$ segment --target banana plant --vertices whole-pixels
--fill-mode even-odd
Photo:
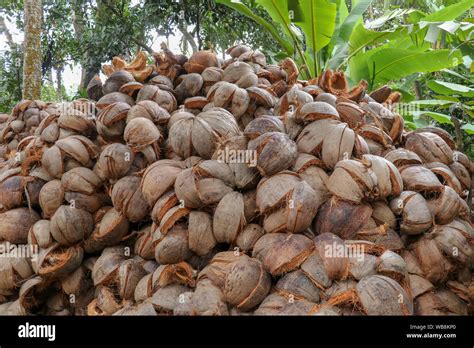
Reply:
[[[433,72],[460,65],[469,54],[472,49],[468,43],[472,41],[474,24],[469,22],[459,22],[454,20],[462,15],[473,6],[474,0],[463,0],[458,3],[445,7],[435,13],[427,14],[417,10],[396,10],[372,22],[356,26],[349,40],[349,53],[344,61],[338,67],[339,69],[346,64],[349,75],[352,81],[366,79],[369,83],[369,88],[375,88],[389,81],[397,80],[415,73]],[[404,18],[405,23],[397,25],[392,31],[374,31],[400,15]],[[454,49],[443,48],[449,40]]]
[[[227,6],[250,18],[268,30],[270,34],[280,45],[286,56],[294,57],[301,66],[305,78],[315,77],[322,71],[324,61],[323,50],[333,41],[340,12],[338,10],[343,0],[332,1],[328,0],[301,0],[297,1],[291,0],[257,0],[250,2],[255,6],[262,6],[273,20],[272,24],[262,18],[254,15],[250,7],[240,0],[216,0],[216,2]],[[344,29],[342,33],[346,33],[348,29]],[[368,0],[363,0],[362,2],[371,2]],[[284,40],[285,44],[280,41]]]
[[[295,58],[302,68],[303,78],[312,78],[317,76],[324,70],[329,68],[347,71],[353,83],[363,79],[367,80],[371,89],[392,80],[396,80],[418,72],[430,72],[452,67],[461,63],[465,55],[462,51],[463,47],[450,50],[436,44],[450,39],[469,38],[473,23],[458,22],[454,21],[473,6],[474,0],[462,0],[457,3],[443,8],[431,14],[416,10],[395,9],[369,23],[363,23],[363,15],[373,0],[352,0],[349,12],[345,0],[257,0],[245,2],[241,0],[216,0],[216,2],[231,7],[266,28],[280,45],[286,55]],[[272,19],[272,23],[252,14],[252,6],[262,6]],[[392,29],[379,30],[389,25],[392,20],[403,18],[403,23],[395,25]]]

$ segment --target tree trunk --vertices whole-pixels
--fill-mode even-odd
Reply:
[[[89,83],[94,76],[100,72],[100,68],[98,67],[82,67],[81,80],[79,88],[79,89],[84,90],[86,89]]]
[[[52,85],[54,85],[53,74],[52,68],[49,68],[47,71],[46,75],[45,75],[48,82],[49,83]]]
[[[59,100],[63,100],[62,89],[62,76],[63,66],[58,66],[56,70],[56,74],[57,92],[57,96]]]
[[[14,46],[14,42],[12,38],[12,36],[6,25],[4,18],[1,15],[0,18],[0,34],[5,34],[6,40],[8,44],[10,47]]]
[[[72,22],[74,30],[75,38],[79,41],[84,33],[85,19],[85,8],[84,10],[85,2],[82,0],[73,0],[73,15]],[[81,81],[79,87],[80,90],[85,90],[88,84],[94,75],[98,74],[100,70],[100,66],[92,66],[86,65],[83,63],[81,65],[82,70],[81,73]],[[88,53],[86,50],[82,59],[81,60],[82,62],[88,62]]]
[[[24,54],[23,77],[23,99],[40,99],[41,95],[42,62],[41,45],[42,8],[42,4],[41,0],[24,0],[24,28],[25,36],[23,44]]]

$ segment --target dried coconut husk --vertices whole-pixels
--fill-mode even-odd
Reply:
[[[314,101],[310,94],[299,89],[295,86],[293,86],[282,96],[276,104],[274,110],[274,115],[283,115],[287,112],[291,110],[296,110],[299,106]]]
[[[345,122],[353,129],[357,128],[359,125],[363,124],[363,117],[366,112],[355,103],[351,102],[342,101],[337,103],[336,108],[342,121]]]
[[[368,84],[365,80],[361,80],[358,85],[349,90],[347,80],[343,72],[339,71],[333,71],[327,68],[318,78],[318,84],[321,88],[330,93],[337,96],[341,96],[354,101],[359,101],[361,97],[365,95],[365,93]]]
[[[68,247],[62,246],[56,243],[46,249],[42,249],[38,256],[38,260],[36,264],[36,273],[42,277],[55,278],[63,276],[70,273],[80,265],[83,259],[83,249],[78,245]]]
[[[357,204],[361,204],[362,200],[369,199],[373,196],[374,188],[377,184],[374,180],[375,176],[374,172],[362,163],[362,162],[354,160],[341,160],[336,166],[333,172],[327,182],[327,188],[332,193],[342,199]]]
[[[298,107],[295,112],[295,122],[303,124],[308,123],[322,119],[328,118],[332,119],[339,120],[339,114],[335,107],[328,103],[321,101],[316,101],[303,104]]]
[[[143,174],[142,178],[141,187],[143,196],[149,206],[153,206],[160,197],[174,185],[177,175],[184,170],[184,163],[166,159],[158,161],[147,167]]]
[[[146,260],[154,260],[154,256],[153,237],[151,231],[151,225],[147,226],[138,231],[138,237],[136,240],[134,247],[134,253],[139,256]]]
[[[407,137],[405,143],[405,148],[414,152],[417,153],[424,162],[440,162],[446,164],[451,164],[453,161],[453,154],[452,150],[440,136],[434,133],[428,132],[417,133],[412,131]]]
[[[208,213],[199,211],[191,211],[189,215],[188,229],[189,233],[189,249],[201,257],[209,253],[214,248],[217,243],[216,239],[213,232],[213,224],[211,216]]]
[[[25,281],[21,286],[19,293],[18,303],[13,306],[18,307],[9,309],[10,312],[17,311],[16,315],[24,315],[28,313],[36,313],[40,310],[42,305],[46,302],[48,294],[48,289],[50,289],[52,284],[51,280],[47,280],[40,276],[36,276]]]
[[[135,103],[135,100],[130,96],[124,93],[118,92],[113,92],[103,96],[97,101],[96,106],[98,109],[102,109],[110,105],[118,102],[122,102],[128,104],[132,107]]]
[[[431,291],[435,288],[434,287],[429,281],[422,277],[416,274],[408,274],[408,278],[410,286],[410,288],[413,298],[415,299],[419,296]]]
[[[109,208],[100,219],[100,223],[96,223],[95,229],[89,238],[85,240],[84,247],[87,252],[94,252],[103,249],[104,247],[113,245],[123,240],[129,231],[129,221],[119,212],[113,208]]]
[[[174,186],[177,197],[187,208],[197,208],[218,203],[225,195],[233,191],[233,177],[229,167],[224,163],[216,161],[204,161],[202,165],[198,165],[193,168],[189,168],[183,171],[176,177],[176,181]]]
[[[269,233],[286,231],[293,233],[300,233],[305,231],[311,224],[321,203],[321,199],[311,187],[305,181],[301,181],[288,193],[286,201],[281,208],[265,216],[264,225],[264,229]]]
[[[173,151],[182,157],[186,158],[196,153],[200,156],[207,159],[211,158],[216,149],[217,144],[229,138],[239,135],[239,129],[236,120],[232,114],[223,108],[213,107],[200,113],[196,116],[186,112],[174,114],[170,119],[169,130],[169,137]]]
[[[275,286],[275,288],[280,294],[291,295],[296,299],[304,299],[317,304],[320,300],[319,289],[305,273],[301,270],[297,270],[289,273],[280,278]]]
[[[213,52],[209,51],[198,51],[192,55],[184,65],[184,69],[189,73],[202,73],[205,68],[210,67],[219,67],[219,63],[217,57]]]
[[[11,257],[6,253],[2,253],[0,261],[0,293],[7,293],[12,290],[19,286],[25,280],[31,277],[34,273],[30,262],[27,258],[19,257]]]
[[[56,141],[55,145],[46,150],[42,155],[41,162],[42,165],[49,175],[59,179],[63,173],[75,167],[82,166],[90,168],[93,166],[93,160],[98,156],[98,147],[87,138],[80,135],[72,135]]]
[[[446,224],[452,221],[459,213],[461,200],[457,193],[452,188],[448,186],[444,186],[443,190],[438,197],[428,200],[427,202],[431,212],[431,214],[434,218],[437,224]]]
[[[213,233],[215,238],[218,243],[234,243],[238,235],[246,223],[244,212],[244,202],[242,194],[238,192],[230,192],[223,197],[219,202],[215,210],[213,222]]]
[[[192,256],[192,252],[189,248],[188,235],[188,231],[183,224],[175,224],[165,235],[161,234],[160,229],[157,229],[153,237],[155,245],[155,259],[160,264],[175,264],[187,260]]]
[[[205,268],[199,273],[198,278],[198,283],[202,280],[207,279],[211,281],[214,285],[220,289],[222,289],[224,285],[227,275],[231,268],[233,263],[238,260],[241,256],[240,252],[227,251],[218,253],[213,257]]]
[[[301,265],[300,267],[302,271],[319,289],[323,290],[330,287],[332,283],[332,280],[326,270],[326,265],[329,262],[323,261],[322,256],[321,258],[320,253],[317,248]],[[330,268],[329,270],[331,272],[333,271]],[[331,277],[334,275],[331,273]]]
[[[130,303],[125,305],[125,306],[114,313],[112,314],[115,316],[121,315],[128,316],[154,316],[158,315],[152,303],[147,301],[137,305],[133,305]]]
[[[457,264],[466,265],[472,264],[474,257],[474,250],[472,246],[472,238],[459,230],[448,225],[436,225],[431,232],[435,242],[440,251],[442,251],[447,258]]]
[[[402,166],[413,165],[420,165],[424,163],[416,153],[406,149],[402,148],[397,148],[386,153],[384,157],[391,162],[400,170]]]
[[[50,246],[53,242],[53,238],[51,234],[50,220],[39,220],[31,227],[28,233],[28,244],[35,245],[39,247],[44,249]]]
[[[373,155],[382,156],[382,154],[392,149],[393,149],[392,140],[389,135],[377,126],[368,124],[365,124],[356,129],[357,134],[361,136],[365,141],[368,145],[369,153]]]
[[[265,235],[258,240],[254,247],[252,256],[260,260],[263,264],[266,270],[274,276],[288,272],[298,267],[311,253],[315,247],[313,242],[308,238],[302,235],[297,234],[275,233]]]
[[[254,139],[266,133],[273,132],[284,132],[284,125],[280,119],[274,116],[266,115],[254,119],[245,126],[244,135],[250,139]]]
[[[350,303],[368,315],[413,315],[413,304],[411,299],[403,288],[397,282],[390,278],[382,275],[371,275],[360,280],[355,289],[346,291],[336,296],[331,297],[327,302],[327,305],[338,305]]]
[[[195,287],[195,271],[192,266],[185,262],[181,262],[176,264],[162,265],[157,268],[153,273],[152,278],[152,289],[155,290],[162,287],[172,284],[180,284],[185,285],[191,287]]]
[[[296,173],[288,171],[284,171],[270,177],[262,179],[257,186],[256,199],[256,203],[259,209],[260,213],[265,213],[270,212],[276,208],[280,207],[286,200],[288,193],[302,181],[300,177]]]
[[[405,246],[404,242],[398,233],[393,230],[386,227],[386,225],[380,225],[368,230],[364,228],[359,231],[355,237],[356,239],[365,240],[369,241],[386,249],[394,251],[399,252],[403,250]]]
[[[91,195],[98,191],[102,185],[102,181],[91,169],[83,167],[72,168],[69,172],[64,173],[61,179],[61,183],[65,191],[73,192],[77,192],[89,195]]]
[[[146,272],[137,260],[133,259],[127,259],[121,263],[117,271],[117,277],[116,284],[120,298],[128,300],[133,298],[135,289],[139,281],[146,273]]]
[[[247,311],[257,306],[266,296],[270,290],[271,284],[270,275],[265,271],[261,262],[253,258],[244,255],[235,262],[234,262],[227,275],[225,281],[223,291],[225,301],[229,304],[236,307],[240,310]]]
[[[449,165],[450,170],[455,174],[460,183],[463,190],[469,190],[471,183],[472,178],[471,180],[470,170],[464,166],[464,165],[459,162],[453,162],[453,163]]]
[[[228,111],[234,115],[236,119],[240,119],[248,109],[251,100],[248,91],[235,84],[232,84],[225,81],[219,81],[210,88],[207,94],[207,98],[208,102],[213,104],[216,107],[222,108]],[[255,82],[255,80],[251,81],[245,81],[244,84],[250,83],[251,84]]]
[[[30,199],[35,198],[36,204],[38,203],[38,196],[41,189],[45,182],[39,179],[35,179],[34,177],[24,176],[12,176],[0,182],[0,212],[6,211],[21,206],[28,201],[26,195],[30,200],[30,205],[31,204],[35,204]]]
[[[122,102],[117,102],[109,105],[101,110],[97,116],[97,120],[96,125],[98,134],[102,136],[105,140],[112,141],[121,141],[122,139],[125,126],[125,119],[131,107],[128,103]]]
[[[406,263],[402,257],[396,253],[389,250],[385,250],[380,256],[377,261],[377,273],[387,276],[395,280],[400,284],[404,284],[407,276],[408,276]]]
[[[228,139],[217,145],[216,151],[215,151],[211,159],[226,163],[232,172],[236,188],[245,190],[255,188],[258,183],[260,176],[256,167],[256,157],[244,157],[250,155],[247,151],[248,139],[243,136],[237,136]],[[243,156],[239,156],[239,153],[247,154]],[[229,156],[225,157],[227,153]]]
[[[263,134],[256,138],[249,141],[247,150],[254,151],[257,161],[257,168],[262,176],[270,176],[289,168],[294,164],[297,156],[297,147],[294,141],[289,138],[285,133],[277,132],[269,132]]]
[[[467,302],[463,301],[456,293],[446,288],[441,288],[436,290],[435,294],[443,303],[445,307],[447,307],[450,312],[456,315],[468,315],[468,307]]]
[[[94,168],[95,173],[104,180],[116,180],[126,175],[132,167],[135,156],[131,149],[127,145],[116,143],[107,146],[103,149],[97,162]]]
[[[186,98],[191,97],[198,95],[203,85],[203,79],[200,74],[194,73],[184,75],[180,75],[175,81],[175,86],[174,93],[177,99],[178,103],[182,103]]]
[[[125,258],[125,251],[123,247],[115,246],[104,249],[99,257],[94,264],[92,271],[92,278],[95,286],[100,285],[107,285],[114,281],[114,278],[119,267],[121,263]]]
[[[414,315],[434,315],[439,316],[448,314],[449,310],[444,304],[442,300],[432,292],[428,292],[417,297],[414,303]]]
[[[314,238],[314,242],[319,256],[323,262],[325,272],[330,280],[339,280],[344,279],[347,277],[349,270],[349,260],[346,254],[344,253],[345,247],[343,240],[334,234],[330,233],[323,233]],[[338,253],[342,251],[342,256]]]
[[[59,207],[51,218],[51,234],[54,239],[62,245],[66,245],[70,246],[89,237],[93,229],[93,222],[92,215],[88,212],[82,209],[75,208],[70,206],[63,205]]]
[[[377,225],[381,225],[385,224],[392,229],[396,229],[398,225],[396,216],[394,214],[387,203],[382,201],[376,201],[371,204],[373,209],[372,216],[371,216],[374,221]]]
[[[27,242],[28,231],[29,231],[33,224],[37,222],[40,218],[38,214],[34,210],[30,210],[27,208],[22,207],[10,210],[9,210],[0,214],[0,240],[7,241],[14,244],[23,244]]]
[[[426,165],[432,172],[436,174],[439,180],[444,184],[451,187],[457,194],[462,195],[462,186],[460,182],[457,178],[455,174],[449,169],[449,167],[441,163],[435,162],[434,163],[430,163]]]
[[[121,212],[126,218],[132,222],[138,222],[144,219],[148,215],[150,208],[143,196],[140,186],[141,182],[141,178],[137,176],[127,176],[117,181],[114,185],[111,194],[112,203],[117,211]]]
[[[223,298],[224,296],[221,290],[210,282],[207,278],[198,282],[196,289],[193,293],[189,292],[183,294],[183,301],[180,301],[174,309],[174,315],[219,315],[229,315],[229,313],[227,305]]]
[[[324,200],[330,196],[326,187],[326,183],[329,177],[324,170],[324,165],[322,161],[314,156],[307,154],[299,153],[294,165],[293,164],[292,170],[298,174],[304,180],[314,189],[319,197]]]
[[[362,156],[362,161],[365,165],[370,167],[373,171],[377,178],[376,189],[374,193],[375,198],[386,198],[386,197],[399,195],[402,190],[403,192],[403,183],[402,178],[397,168],[389,161],[381,157],[380,157],[367,154]]]
[[[61,280],[61,288],[65,294],[69,295],[74,294],[82,294],[90,290],[93,285],[91,277],[91,270],[89,266],[85,261],[84,263],[65,278]]]
[[[424,236],[417,242],[409,246],[409,250],[413,253],[417,260],[423,276],[429,281],[435,285],[444,282],[447,278],[450,272],[454,270],[454,265],[444,257],[442,253],[439,249],[436,242],[432,238],[432,236]]]
[[[350,266],[349,264],[349,276],[356,280],[360,280],[365,277],[376,274],[378,272],[384,274],[378,270],[378,266],[381,262],[381,258],[377,258],[376,256],[369,254],[363,254],[357,256],[349,257]]]
[[[329,233],[333,233],[344,239],[353,238],[357,233],[366,223],[373,211],[370,205],[365,204],[359,205],[353,204],[333,197],[332,199],[325,202],[319,209],[313,225],[314,229],[317,234]]]
[[[235,244],[244,252],[249,252],[253,249],[255,244],[258,240],[260,238],[264,235],[265,231],[260,225],[251,223],[252,224],[247,224],[237,237]]]
[[[317,305],[315,303],[307,301],[303,299],[296,299],[293,297],[287,297],[279,293],[275,292],[266,297],[264,301],[260,305],[258,309],[254,313],[254,315],[309,315],[315,307]]]
[[[93,315],[94,308],[92,307],[94,306],[96,307],[97,315],[111,315],[115,313],[122,308],[125,304],[119,297],[115,288],[111,288],[104,286],[98,286],[96,294],[96,299],[88,305],[88,314]]]
[[[411,191],[403,191],[401,195],[395,198],[390,201],[390,207],[396,215],[401,215],[400,230],[403,233],[411,235],[423,233],[431,227],[433,223],[433,219],[427,201],[418,193]]]
[[[161,107],[170,113],[177,109],[177,102],[175,97],[172,92],[161,88],[157,86],[152,84],[148,84],[139,90],[136,101],[137,103],[146,100],[150,100],[155,102]],[[131,104],[132,106],[135,104]]]

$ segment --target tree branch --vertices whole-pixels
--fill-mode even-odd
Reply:
[[[0,17],[0,34],[5,34],[6,39],[9,46],[11,47],[15,45],[14,40],[13,42],[12,36],[7,26],[6,25],[4,18],[1,16]]]
[[[149,46],[140,40],[137,39],[133,37],[130,39],[136,44],[146,50],[149,54],[153,54],[154,52],[154,50]],[[108,0],[104,0],[103,2],[106,6],[108,8],[116,15],[119,17],[122,17],[122,13],[118,12],[116,8],[110,4]],[[122,40],[121,40],[122,42],[124,41]]]
[[[131,38],[132,41],[139,46],[146,50],[149,54],[153,54],[154,52],[154,51],[151,47],[147,45],[143,42],[142,41],[135,38]]]
[[[190,45],[194,54],[196,51],[197,53],[198,49],[196,42],[195,42],[193,37],[186,29],[181,23],[178,27],[179,31],[183,34],[183,36]]]

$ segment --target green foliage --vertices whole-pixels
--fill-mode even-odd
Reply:
[[[447,95],[451,95],[456,96],[456,95],[473,98],[474,96],[474,88],[467,86],[462,85],[448,82],[444,81],[434,80],[430,80],[432,81],[428,81],[427,86],[433,91],[440,94]]]
[[[292,42],[296,50],[298,63],[309,70],[311,78],[319,75],[323,67],[335,69],[345,69],[354,82],[363,79],[368,81],[371,89],[389,81],[405,77],[416,72],[430,72],[457,66],[463,60],[462,46],[466,39],[471,37],[473,27],[472,23],[455,21],[474,5],[472,0],[463,0],[458,3],[449,3],[445,6],[429,5],[420,10],[396,8],[387,10],[377,18],[362,24],[363,16],[372,1],[368,0],[350,1],[350,12],[344,1],[314,0],[302,0],[295,2],[268,0],[257,0],[253,2],[247,2],[227,0],[216,0],[246,15],[255,8],[262,7],[267,11],[275,25],[284,34],[287,41]],[[274,31],[269,24],[257,16],[248,16],[266,29],[274,36]],[[291,57],[294,51],[281,43],[282,48]],[[441,49],[448,44],[452,46],[448,49]],[[429,14],[423,10],[434,11]],[[296,26],[303,35],[299,35]]]
[[[158,1],[144,0],[139,1],[125,0],[120,1],[108,0],[43,0],[43,9],[42,48],[43,56],[42,73],[46,84],[52,70],[62,69],[69,65],[78,63],[89,78],[100,71],[101,65],[109,61],[116,55],[129,59],[139,50],[151,51],[153,34],[157,33],[166,37],[182,33],[181,47],[185,53],[192,54],[193,50],[211,48],[221,52],[238,42],[260,49],[271,57],[279,51],[276,41],[268,36],[265,31],[255,30],[254,24],[246,17],[224,6],[217,4],[213,1],[195,0],[162,0]],[[0,108],[7,110],[22,98],[16,92],[21,86],[21,65],[17,68],[10,66],[11,56],[16,54],[11,47],[8,52],[0,52],[0,59],[6,62],[1,66],[0,99]],[[16,0],[2,0],[0,15],[15,23],[20,30],[23,26],[23,2]],[[254,15],[269,19],[264,10],[256,10]],[[281,39],[281,33],[276,32],[275,37]],[[80,90],[77,95],[84,95]]]
[[[471,91],[474,80],[467,70],[464,66],[460,66],[454,71],[444,71],[426,76],[423,80],[419,81],[426,89],[427,94],[424,100],[415,100],[408,104],[403,105],[399,110],[404,117],[407,125],[413,129],[430,125],[435,125],[443,128],[453,135],[459,147],[466,152],[474,158],[474,114]]]
[[[57,89],[53,84],[49,83],[45,83],[42,85],[41,94],[41,99],[46,102],[68,101],[72,100],[73,99],[68,96],[64,87],[61,88],[61,93],[59,96]]]
[[[17,44],[4,54],[0,54],[0,112],[9,113],[14,105],[22,98],[22,85],[23,55],[21,49]]]

